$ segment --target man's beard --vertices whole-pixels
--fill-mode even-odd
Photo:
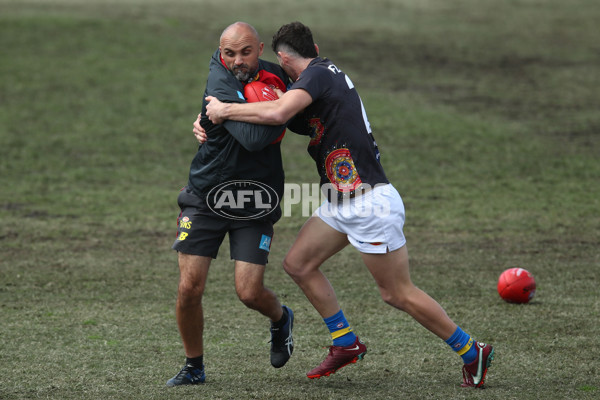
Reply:
[[[234,76],[240,81],[245,82],[249,80],[253,75],[250,70],[249,66],[247,64],[243,64],[238,67],[234,67],[232,73],[233,71]]]

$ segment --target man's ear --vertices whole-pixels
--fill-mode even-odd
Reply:
[[[280,51],[277,52],[277,57],[280,59],[282,64],[286,64],[288,60],[288,56],[287,53]]]
[[[264,42],[260,42],[259,47],[259,57],[262,56],[264,48]]]
[[[314,44],[317,55],[319,55],[319,48],[317,44],[316,43]]]

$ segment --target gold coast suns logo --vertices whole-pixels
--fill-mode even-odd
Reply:
[[[180,231],[178,234],[177,239],[178,241],[182,241],[186,239],[189,234],[189,232],[182,231],[182,229],[188,230],[191,229],[192,223],[192,221],[190,221],[189,217],[185,216],[179,220],[178,225]]]
[[[189,217],[186,216],[180,220],[179,227],[179,228],[184,229],[191,229],[192,223],[192,221],[190,221]]]

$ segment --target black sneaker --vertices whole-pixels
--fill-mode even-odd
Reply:
[[[294,347],[292,334],[294,315],[292,310],[286,306],[281,306],[284,310],[284,316],[287,312],[287,319],[285,323],[282,327],[278,328],[271,322],[271,343],[270,358],[272,366],[276,368],[283,367],[292,355]]]
[[[188,364],[186,364],[177,375],[167,381],[166,385],[170,387],[182,385],[190,385],[201,384],[205,382],[205,376],[204,365],[201,369]]]

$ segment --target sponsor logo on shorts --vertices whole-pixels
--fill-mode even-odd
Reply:
[[[178,241],[182,241],[186,239],[189,234],[188,232],[181,232],[178,237],[177,239]]]
[[[247,180],[235,180],[223,183],[211,189],[207,196],[207,203],[210,209],[217,214],[223,217],[231,219],[245,220],[261,218],[273,212],[279,204],[280,199],[276,191],[267,184],[255,181]]]
[[[189,217],[186,216],[178,220],[178,226],[179,230],[183,229],[187,230],[191,229],[192,223],[192,222]],[[179,231],[177,235],[177,241],[181,241],[185,240],[188,236],[190,232]]]
[[[266,235],[262,235],[260,243],[259,248],[268,252],[270,252],[271,241],[271,237],[270,237]]]

